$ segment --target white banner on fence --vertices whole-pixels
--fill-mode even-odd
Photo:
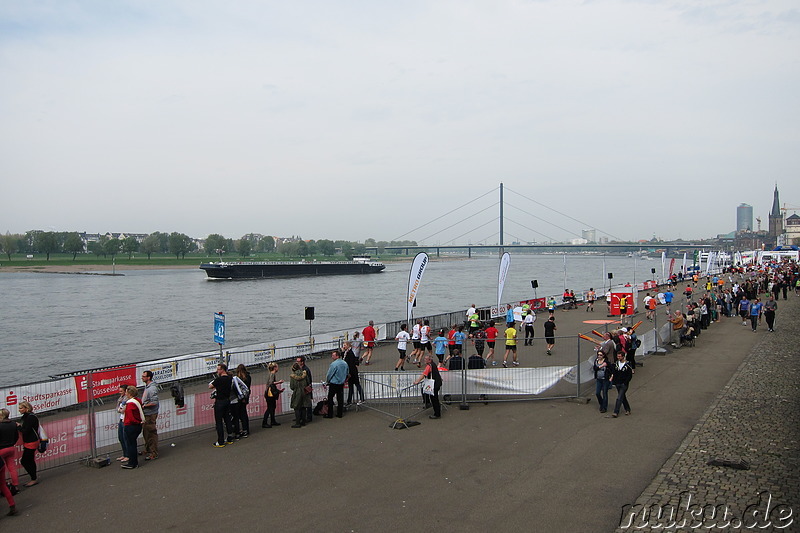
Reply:
[[[466,374],[468,394],[514,395],[539,394],[551,388],[576,368],[572,366],[554,366],[538,368],[496,368],[476,370],[468,370]],[[367,388],[370,392],[367,399],[392,398],[397,397],[397,391],[407,388],[418,375],[387,374],[383,373],[362,373],[363,380],[371,385]],[[443,382],[440,394],[461,394],[461,371],[441,371]],[[413,395],[417,392],[412,390],[409,394]],[[582,382],[584,373],[582,368]]]
[[[28,401],[32,405],[34,412],[43,412],[67,407],[78,403],[78,392],[75,379],[73,377],[17,387],[0,389],[0,407],[8,408],[11,418],[19,417],[18,404],[23,401]]]

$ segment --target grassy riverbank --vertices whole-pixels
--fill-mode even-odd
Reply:
[[[185,258],[177,258],[173,255],[161,254],[153,254],[150,259],[140,254],[130,258],[118,255],[114,258],[98,256],[91,254],[80,254],[73,259],[72,254],[51,254],[49,262],[43,255],[37,255],[30,259],[24,254],[12,254],[10,262],[6,256],[0,257],[0,272],[107,271],[114,269],[123,270],[170,269],[179,268],[197,268],[201,262],[219,261],[219,256],[212,256],[205,254],[187,254]],[[225,261],[294,261],[302,259],[309,261],[345,260],[343,256],[314,256],[302,258],[296,257],[288,257],[275,253],[254,255],[245,259],[238,256],[222,256]],[[374,259],[386,262],[410,260],[413,256],[395,255],[385,254]]]

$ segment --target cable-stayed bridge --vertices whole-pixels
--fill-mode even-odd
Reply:
[[[469,257],[474,253],[489,253],[514,250],[522,252],[551,252],[558,253],[591,251],[615,253],[663,250],[670,253],[715,247],[709,242],[678,241],[668,242],[660,241],[634,242],[626,241],[605,230],[506,187],[502,184],[395,238],[393,242],[415,242],[415,245],[385,245],[385,251],[409,254],[414,251],[435,251],[437,256],[442,252],[465,252]],[[537,210],[546,216],[535,215],[532,210]],[[560,238],[554,237],[551,233],[559,233]]]

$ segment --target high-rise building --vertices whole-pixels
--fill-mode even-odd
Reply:
[[[753,231],[753,209],[750,205],[742,203],[737,208],[737,213],[736,218],[737,222],[736,227],[736,232],[749,231]]]
[[[582,230],[582,238],[586,240],[587,242],[592,243],[596,242],[596,229],[585,229],[587,230]]]

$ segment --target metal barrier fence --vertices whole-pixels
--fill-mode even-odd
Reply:
[[[179,371],[191,377],[175,380],[159,379],[165,375],[162,360],[156,368],[142,363],[64,374],[49,382],[28,384],[4,390],[5,402],[14,418],[19,417],[18,406],[21,401],[30,401],[50,442],[45,453],[37,454],[37,465],[40,470],[109,456],[120,448],[117,435],[119,416],[116,409],[119,387],[123,385],[140,385],[141,370],[153,370],[155,380],[160,386],[160,407],[157,425],[160,437],[168,438],[205,430],[214,425],[213,404],[207,387],[219,362],[223,360],[232,370],[242,361],[251,361],[254,356],[263,357],[263,362],[247,365],[250,373],[264,372],[269,362],[291,361],[299,355],[313,356],[339,347],[339,341],[316,344],[313,349],[279,348],[265,354],[247,350],[224,352],[221,358],[219,354],[175,358],[169,376]],[[248,412],[251,417],[262,415],[265,409],[264,385],[253,385]],[[283,394],[278,404],[277,414],[289,411],[289,394]],[[183,390],[183,402],[179,404],[170,391],[177,382]],[[23,447],[19,441],[16,447],[16,463],[21,458]],[[321,384],[315,384],[315,389],[323,390]]]
[[[0,390],[13,419],[19,416],[17,408],[20,401],[29,401],[50,439],[50,445],[46,453],[37,455],[37,463],[43,469],[110,456],[118,449],[116,400],[120,384],[138,384],[142,370],[151,370],[161,387],[159,416],[157,425],[161,439],[207,430],[214,425],[213,404],[207,386],[220,360],[220,353],[208,352],[203,354],[131,364],[60,375],[48,382],[27,384]],[[467,358],[462,368],[442,372],[444,382],[441,392],[444,402],[492,402],[580,397],[586,392],[582,384],[592,380],[591,363],[593,347],[575,336],[557,338],[559,348],[553,358],[538,354],[523,367],[471,369]],[[368,406],[400,421],[412,420],[424,411],[420,388],[411,384],[420,375],[416,372],[365,372],[362,366],[361,380]],[[321,343],[303,343],[293,346],[251,350],[230,350],[221,355],[231,369],[243,363],[256,375],[265,370],[267,363],[293,360],[297,355],[314,356],[340,347],[343,338]],[[640,357],[659,351],[669,339],[669,323],[662,324],[660,336],[655,329],[638,335],[643,342]],[[247,411],[251,418],[261,416],[265,410],[264,385],[254,385]],[[454,312],[427,317],[435,329],[463,321],[464,313]],[[184,389],[183,403],[179,406],[170,396],[170,386],[179,382]],[[278,403],[277,414],[289,413],[290,395],[287,390]],[[328,395],[321,383],[314,383],[315,398]],[[496,358],[502,358],[503,342],[498,342]],[[387,324],[387,333],[396,325],[398,331],[400,322]],[[17,448],[17,462],[22,452],[21,443]],[[379,344],[392,344],[387,340]]]

